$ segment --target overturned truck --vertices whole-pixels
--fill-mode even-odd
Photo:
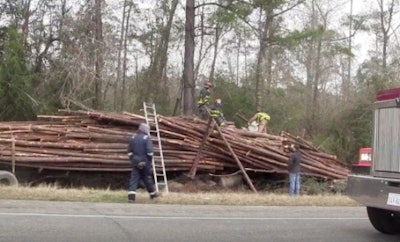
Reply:
[[[78,172],[84,178],[83,172],[112,173],[125,179],[126,175],[117,175],[123,172],[128,172],[132,169],[127,156],[127,146],[129,138],[133,135],[140,123],[144,122],[145,118],[141,115],[129,113],[111,113],[80,111],[60,110],[61,115],[39,115],[37,121],[13,122],[0,122],[0,166],[8,170],[15,170],[17,175],[24,168],[34,169],[39,172],[53,171],[74,173]],[[325,153],[300,137],[283,132],[279,135],[257,133],[239,129],[232,126],[224,127],[221,132],[243,166],[243,171],[238,165],[221,136],[215,129],[210,129],[210,133],[206,136],[207,122],[194,117],[169,117],[157,115],[166,170],[170,179],[172,173],[188,173],[193,166],[195,159],[198,159],[196,169],[198,173],[218,175],[231,174],[239,170],[254,174],[287,174],[287,165],[288,153],[284,151],[284,145],[288,142],[299,142],[303,156],[302,173],[307,176],[333,180],[346,180],[350,170],[340,162],[336,156]],[[200,157],[198,153],[205,136],[206,138]],[[155,143],[156,137],[151,137]],[[108,175],[101,178],[108,179]]]

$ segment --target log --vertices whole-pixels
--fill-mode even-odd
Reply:
[[[13,159],[10,150],[14,151],[14,161],[16,167],[20,166],[64,170],[101,171],[130,171],[130,164],[126,156],[128,141],[137,129],[139,124],[145,121],[143,116],[130,113],[105,113],[94,111],[83,111],[59,110],[64,115],[39,115],[37,121],[9,122],[0,122],[0,164],[11,164]],[[199,155],[199,150],[206,132],[207,122],[194,117],[166,117],[158,114],[159,126],[165,161],[165,167],[167,171],[189,172],[193,167],[193,161],[198,157],[197,172],[211,172],[216,175],[237,170],[243,172],[287,173],[287,161],[289,154],[283,151],[284,144],[291,142],[296,142],[300,144],[304,160],[302,166],[304,174],[311,176],[329,179],[346,179],[349,171],[346,166],[342,165],[335,155],[325,153],[316,148],[309,142],[298,136],[282,131],[280,135],[258,133],[239,129],[230,126],[211,132]],[[15,147],[12,149],[12,139],[15,139]],[[152,141],[156,142],[156,137],[152,137]]]

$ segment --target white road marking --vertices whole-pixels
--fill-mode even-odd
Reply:
[[[183,217],[177,216],[147,216],[125,215],[110,215],[78,214],[57,214],[35,213],[0,213],[0,216],[19,216],[42,217],[52,217],[87,218],[101,218],[124,219],[162,219],[171,220],[169,219],[178,220],[365,220],[368,218],[366,217],[313,217],[298,218],[294,217],[205,217],[187,217],[181,216]]]

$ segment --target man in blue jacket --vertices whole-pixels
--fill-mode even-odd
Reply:
[[[149,127],[146,123],[141,123],[137,132],[130,140],[128,148],[128,155],[130,160],[132,164],[132,170],[129,183],[128,196],[128,202],[134,202],[139,180],[142,179],[150,196],[151,200],[159,196],[156,192],[153,185],[152,178],[151,168],[151,164],[153,153],[153,148],[151,138],[149,134]]]

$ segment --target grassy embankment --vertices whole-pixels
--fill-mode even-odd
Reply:
[[[249,192],[201,192],[193,193],[171,192],[168,194],[162,194],[162,197],[153,201],[148,198],[148,194],[142,190],[139,190],[137,196],[137,203],[177,204],[208,205],[237,205],[260,206],[359,206],[359,204],[351,199],[344,195],[329,194],[323,195],[305,195],[297,197],[290,197],[285,194],[279,194],[263,192],[256,194]],[[88,188],[76,188],[70,189],[62,188],[52,185],[43,185],[36,187],[18,186],[20,187],[0,186],[0,199],[31,200],[67,201],[122,203],[127,202],[127,193],[123,190],[99,190]]]

